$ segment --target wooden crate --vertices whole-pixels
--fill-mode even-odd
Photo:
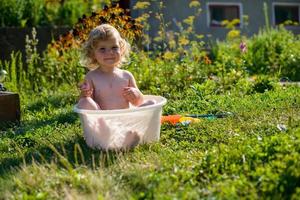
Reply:
[[[17,93],[7,92],[0,92],[0,123],[3,122],[19,122],[20,120],[20,101],[19,96]]]

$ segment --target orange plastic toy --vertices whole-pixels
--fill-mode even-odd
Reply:
[[[171,115],[167,116],[162,116],[161,119],[161,123],[169,123],[173,125],[175,125],[180,122],[181,121],[179,121],[182,116],[180,115]]]
[[[175,125],[179,123],[189,123],[187,124],[194,122],[199,122],[200,120],[196,118],[188,117],[186,117],[182,115],[170,115],[166,116],[162,116],[161,119],[161,124],[166,123],[171,123],[169,124]]]
[[[224,118],[228,116],[233,116],[233,113],[229,112],[225,112],[227,113],[211,114],[196,114],[178,115],[179,114],[174,115],[162,116],[161,119],[161,124],[165,123],[169,123],[173,125],[175,125],[179,123],[186,125],[192,123],[196,123],[200,122],[200,118],[205,118],[211,120],[218,118]]]

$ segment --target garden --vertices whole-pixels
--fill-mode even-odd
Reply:
[[[12,52],[10,59],[0,61],[0,69],[8,73],[3,83],[8,90],[20,94],[21,122],[14,124],[1,124],[0,135],[0,199],[299,199],[300,192],[300,87],[293,82],[300,82],[300,36],[292,34],[283,27],[264,27],[256,34],[250,37],[245,35],[228,25],[228,34],[225,41],[217,41],[208,45],[195,30],[192,16],[177,25],[183,27],[183,32],[168,32],[162,24],[155,38],[150,37],[143,31],[151,29],[147,23],[148,17],[147,12],[135,19],[127,15],[127,11],[115,5],[96,7],[97,3],[109,4],[109,1],[83,1],[79,0],[59,1],[32,1],[18,6],[19,12],[2,14],[10,18],[2,18],[2,26],[32,26],[32,33],[26,37],[26,53]],[[163,108],[163,116],[196,114],[209,115],[191,123],[161,124],[160,141],[140,145],[128,151],[103,151],[89,148],[83,137],[83,132],[78,114],[72,111],[79,98],[78,83],[83,79],[88,70],[80,63],[80,45],[86,40],[88,32],[95,26],[103,23],[112,23],[131,44],[132,48],[129,62],[122,67],[132,72],[141,91],[145,94],[161,95],[167,99],[167,103]],[[68,13],[70,21],[62,22],[72,27],[69,32],[50,43],[44,52],[38,53],[35,26],[52,25],[62,21],[54,17],[60,16],[65,19]],[[17,0],[12,1],[4,0],[0,8],[8,11],[5,6],[17,6]],[[147,9],[151,1],[139,2],[133,9]],[[193,0],[189,5],[195,8],[195,17],[198,12],[199,2]],[[159,14],[157,18],[163,21],[163,16]],[[157,6],[163,6],[163,2],[158,2]],[[28,8],[39,12],[29,12]],[[56,7],[49,4],[57,2]],[[142,48],[150,45],[150,49]]]

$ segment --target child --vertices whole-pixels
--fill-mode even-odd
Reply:
[[[121,65],[126,62],[129,55],[130,46],[128,42],[120,36],[120,33],[112,26],[108,24],[103,24],[93,29],[83,47],[83,58],[82,60],[83,64],[91,70],[86,74],[84,83],[80,86],[81,92],[80,99],[77,105],[78,109],[99,110],[124,109],[129,108],[130,104],[137,106],[144,106],[154,104],[154,101],[150,101],[144,102],[143,95],[136,85],[136,82],[132,74],[128,71],[120,69]],[[123,146],[129,148],[137,145],[140,139],[138,134],[133,131],[128,131],[124,140]],[[109,129],[109,125],[103,119],[99,119],[99,124],[104,127],[103,131],[107,133],[100,133],[103,134],[109,134],[108,131],[104,131]],[[106,135],[101,135],[103,139],[109,137]],[[105,148],[111,148],[104,144]]]

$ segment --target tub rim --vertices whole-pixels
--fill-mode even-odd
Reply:
[[[157,103],[152,105],[150,105],[143,107],[133,107],[125,109],[106,110],[93,110],[81,109],[77,108],[77,104],[74,105],[73,111],[79,114],[95,114],[108,115],[119,114],[123,114],[137,112],[151,110],[156,108],[160,108],[167,103],[167,99],[165,97],[156,95],[144,95],[144,98],[147,99],[151,99],[151,98],[155,100],[159,99],[161,100]]]

